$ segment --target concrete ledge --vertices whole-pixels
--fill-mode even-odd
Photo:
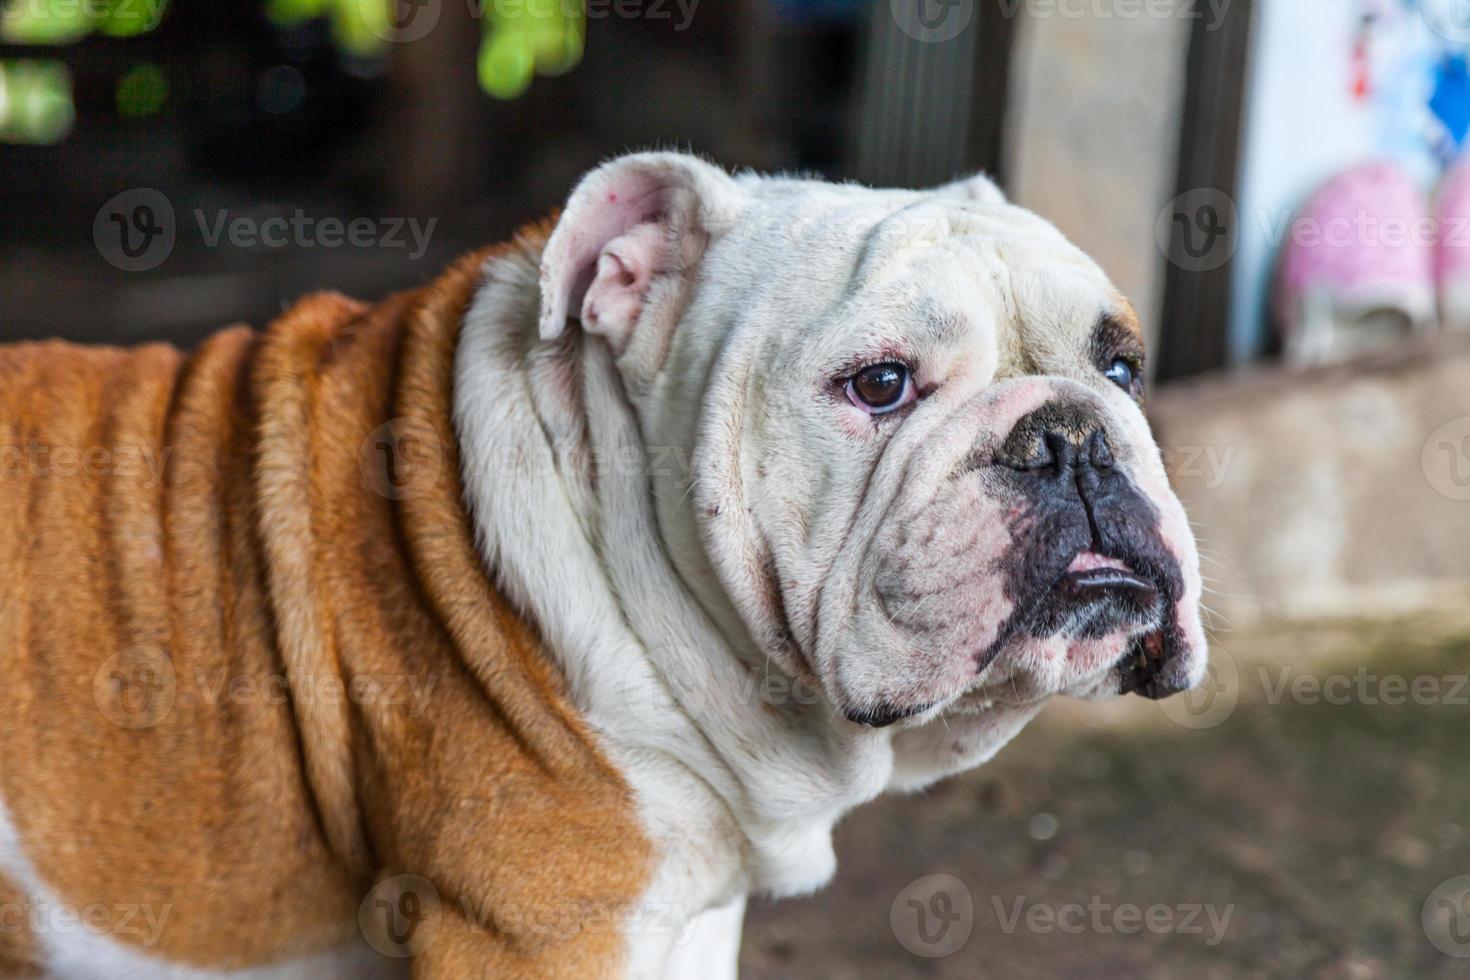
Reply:
[[[1312,370],[1270,368],[1164,386],[1149,407],[1172,478],[1196,526],[1212,593],[1207,602],[1229,626],[1246,626],[1267,621],[1406,613],[1421,609],[1458,609],[1470,622],[1470,335],[1440,335],[1344,365]]]

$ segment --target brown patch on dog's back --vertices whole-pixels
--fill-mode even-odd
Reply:
[[[58,344],[0,347],[0,444],[22,448],[21,463],[0,473],[11,506],[0,509],[0,755],[0,792],[29,858],[56,899],[74,905],[147,905],[168,916],[160,936],[111,935],[149,955],[209,968],[239,968],[318,952],[358,938],[357,906],[380,875],[423,874],[439,889],[445,937],[419,959],[421,969],[457,976],[599,977],[615,969],[624,940],[610,928],[574,928],[547,938],[536,911],[609,922],[641,897],[651,856],[628,787],[598,748],[536,635],[495,589],[481,564],[463,505],[450,408],[457,332],[488,252],[465,258],[434,284],[371,308],[333,295],[304,300],[261,337],[239,327],[216,336],[188,359],[169,348],[87,349]],[[427,442],[438,467],[431,480],[385,485],[374,468],[373,439],[395,440],[394,419]],[[22,451],[28,446],[114,447],[105,466],[41,470]],[[0,955],[29,956],[31,948],[0,934]]]
[[[6,677],[0,751],[13,762],[0,770],[0,789],[25,853],[56,900],[77,907],[146,908],[165,922],[160,935],[118,930],[109,935],[152,954],[199,965],[237,967],[339,944],[349,938],[357,891],[317,829],[288,707],[261,694],[280,673],[260,572],[252,509],[249,420],[238,412],[241,363],[251,343],[245,331],[229,331],[208,342],[188,363],[171,348],[89,349],[50,344],[0,350],[29,379],[0,393],[0,413],[12,433],[24,433],[24,463],[6,474],[7,494],[27,516],[22,526],[0,527],[0,576],[8,585],[0,613],[0,666]]]

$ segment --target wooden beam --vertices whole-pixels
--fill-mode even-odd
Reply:
[[[1212,26],[1206,17],[1195,22],[1186,74],[1187,78],[1174,212],[1163,216],[1170,226],[1159,349],[1155,362],[1157,379],[1163,380],[1224,368],[1228,362],[1233,260],[1225,257],[1240,231],[1234,203],[1238,191],[1246,85],[1254,17],[1254,0],[1235,0],[1222,20]],[[1208,250],[1223,248],[1227,251],[1213,255]]]

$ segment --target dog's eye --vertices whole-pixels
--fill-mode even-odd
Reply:
[[[1113,360],[1105,374],[1107,378],[1128,393],[1133,393],[1136,376],[1135,370],[1129,362],[1121,358]]]
[[[849,400],[858,407],[872,414],[882,414],[893,411],[913,400],[913,387],[911,373],[907,366],[899,363],[882,363],[865,368],[847,381],[846,390]]]

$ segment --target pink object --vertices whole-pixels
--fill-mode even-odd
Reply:
[[[1462,162],[1451,169],[1444,177],[1436,200],[1435,211],[1440,236],[1435,259],[1435,270],[1438,287],[1441,322],[1447,329],[1470,330],[1470,162]]]
[[[1085,551],[1078,554],[1073,560],[1067,569],[1067,573],[1082,572],[1100,569],[1115,569],[1125,571],[1131,571],[1123,561],[1089,551]]]
[[[1276,294],[1276,308],[1289,358],[1300,363],[1322,363],[1389,342],[1406,333],[1427,330],[1434,324],[1436,310],[1435,257],[1439,235],[1422,194],[1411,177],[1392,163],[1371,163],[1354,167],[1327,181],[1301,209],[1291,223],[1283,249]]]

